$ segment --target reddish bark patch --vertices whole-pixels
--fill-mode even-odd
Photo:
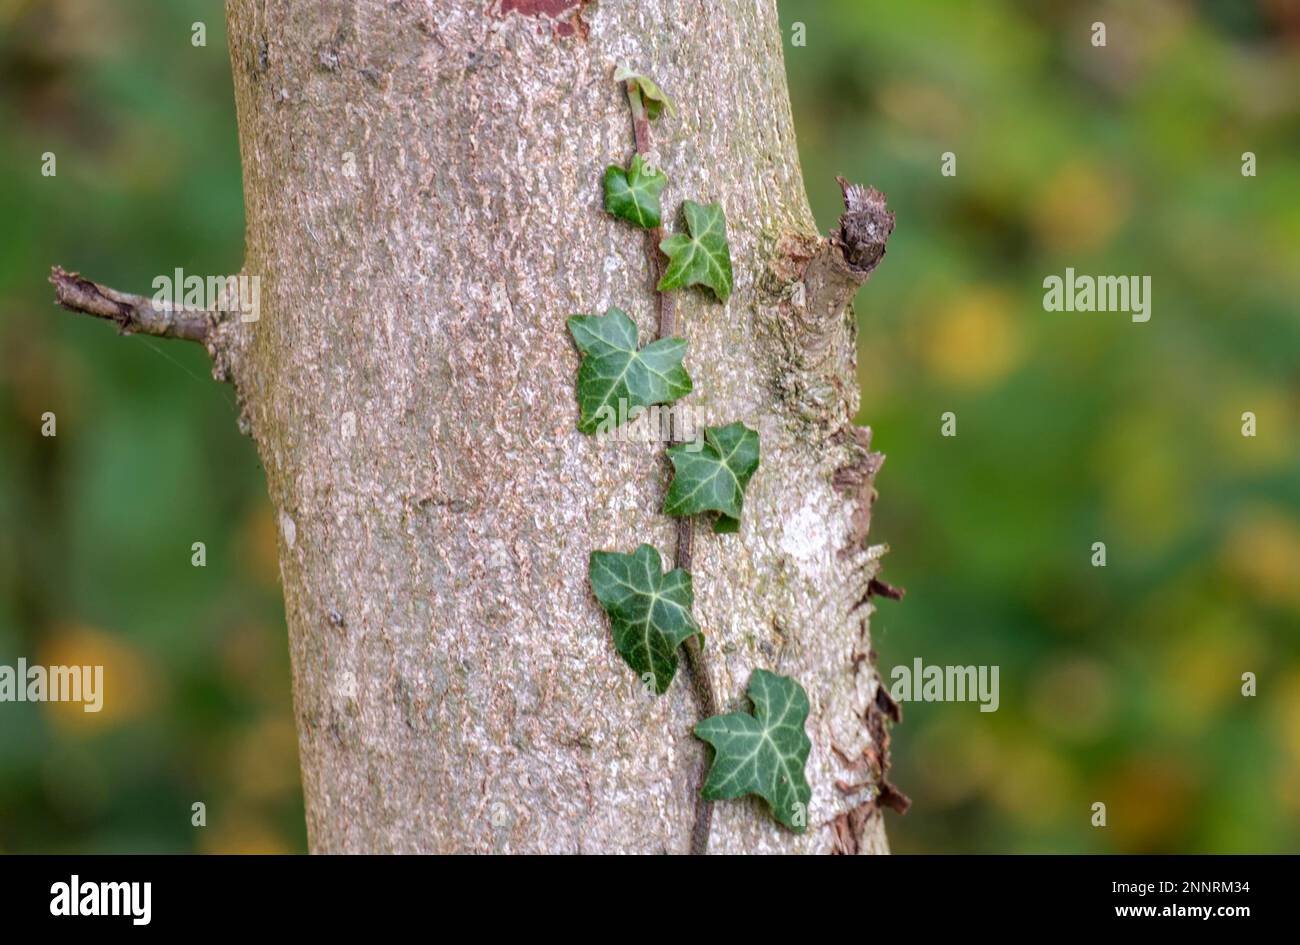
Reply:
[[[556,36],[563,37],[578,35],[586,39],[589,32],[589,26],[582,18],[582,13],[591,0],[499,0],[498,14],[502,16],[512,13],[531,18],[552,21],[551,25]]]
[[[545,16],[552,19],[560,19],[573,10],[581,6],[581,0],[501,0],[501,13],[518,12],[526,16]]]

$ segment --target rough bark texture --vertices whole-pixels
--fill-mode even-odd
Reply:
[[[603,443],[575,431],[577,357],[564,318],[622,306],[650,339],[656,331],[652,283],[640,234],[601,211],[601,172],[634,150],[627,101],[611,73],[619,62],[655,77],[678,107],[654,126],[668,212],[687,197],[725,206],[736,285],[728,305],[691,290],[676,302],[698,409],[710,424],[742,420],[762,433],[762,464],[749,487],[741,534],[695,538],[696,608],[723,711],[742,706],[749,673],[758,666],[800,678],[811,698],[810,827],[804,836],[781,829],[754,800],[717,805],[711,849],[717,852],[886,850],[878,807],[886,740],[866,624],[880,549],[864,544],[878,456],[849,424],[857,408],[850,296],[861,280],[827,259],[836,247],[816,235],[798,164],[773,0],[573,2],[526,0],[228,0],[228,18],[246,192],[248,273],[262,278],[261,320],[229,334],[220,361],[233,377],[277,507],[310,842],[313,851],[686,851],[705,749],[689,732],[697,713],[686,679],[658,699],[647,696],[615,652],[587,581],[588,552],[652,543],[671,554],[674,523],[659,512],[668,475],[660,444]]]

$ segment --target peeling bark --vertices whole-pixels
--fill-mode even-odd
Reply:
[[[881,553],[865,543],[880,456],[851,421],[857,410],[852,295],[867,275],[843,230],[833,239],[817,236],[799,171],[774,2],[651,0],[630,3],[227,0],[246,199],[248,272],[262,279],[261,321],[224,325],[214,356],[234,381],[276,505],[310,843],[313,851],[687,851],[705,747],[690,734],[698,712],[685,679],[659,699],[648,697],[617,656],[585,575],[590,549],[673,548],[674,523],[659,512],[667,479],[660,444],[598,442],[575,431],[577,357],[564,318],[618,304],[652,337],[656,324],[654,280],[640,239],[601,210],[601,171],[634,149],[623,89],[611,77],[619,62],[654,76],[678,107],[654,127],[667,211],[689,198],[725,206],[736,285],[726,306],[697,291],[677,293],[676,318],[705,423],[743,422],[761,431],[763,460],[749,487],[741,534],[694,536],[696,615],[707,636],[712,683],[724,712],[741,706],[750,672],[759,666],[799,678],[811,699],[810,828],[801,836],[778,827],[755,800],[716,805],[710,849],[720,852],[887,852],[878,803],[892,798],[883,773],[888,749],[867,622]]]

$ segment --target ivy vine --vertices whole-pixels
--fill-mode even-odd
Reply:
[[[753,794],[765,799],[777,821],[797,832],[805,831],[811,791],[804,774],[811,744],[803,728],[810,708],[806,692],[796,680],[755,668],[747,686],[753,712],[718,713],[702,646],[703,634],[692,613],[693,593],[690,565],[694,517],[709,516],[716,534],[738,532],[746,488],[760,461],[759,433],[740,422],[703,429],[703,444],[674,444],[666,450],[673,469],[662,512],[678,519],[676,567],[666,572],[658,550],[644,543],[631,553],[593,551],[588,576],[596,598],[608,615],[615,649],[651,692],[662,696],[675,677],[681,649],[686,653],[702,716],[693,733],[713,748],[713,760],[701,789],[701,801],[692,835],[692,853],[707,850],[712,801]],[[665,234],[660,199],[668,177],[649,163],[651,121],[675,111],[669,97],[647,76],[620,67],[613,78],[624,84],[633,119],[637,150],[626,167],[610,165],[604,175],[604,208],[609,214],[647,232],[650,263],[655,270],[660,314],[659,338],[640,347],[635,323],[620,308],[610,308],[605,315],[573,315],[567,327],[583,356],[577,377],[578,429],[588,435],[652,406],[672,404],[693,390],[683,362],[688,342],[676,335],[671,292],[699,286],[725,304],[734,286],[724,210],[719,203],[682,202],[685,232]]]

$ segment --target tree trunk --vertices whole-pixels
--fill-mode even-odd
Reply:
[[[879,688],[867,628],[879,552],[865,543],[877,456],[851,421],[857,409],[851,294],[865,276],[846,264],[836,242],[817,238],[799,170],[774,0],[604,0],[455,0],[229,0],[227,7],[248,219],[245,273],[261,278],[261,321],[225,324],[208,346],[236,386],[277,513],[310,844],[313,851],[686,852],[707,750],[690,732],[699,715],[687,679],[652,698],[617,655],[587,579],[588,552],[653,544],[671,561],[674,523],[660,512],[668,476],[662,443],[606,443],[575,431],[577,353],[564,326],[567,315],[625,308],[648,341],[655,332],[653,282],[640,233],[602,211],[601,173],[634,150],[627,100],[611,73],[619,63],[656,78],[677,108],[654,125],[668,227],[685,197],[725,207],[736,285],[725,306],[695,289],[678,294],[677,316],[695,389],[688,400],[710,424],[741,420],[761,432],[762,462],[748,489],[740,535],[697,535],[693,563],[697,619],[705,632],[709,672],[723,711],[746,707],[745,686],[755,667],[799,678],[811,698],[809,781],[814,791],[806,834],[786,831],[753,799],[716,805],[710,849],[717,852],[885,852],[879,806],[904,804],[884,779],[890,699]]]

